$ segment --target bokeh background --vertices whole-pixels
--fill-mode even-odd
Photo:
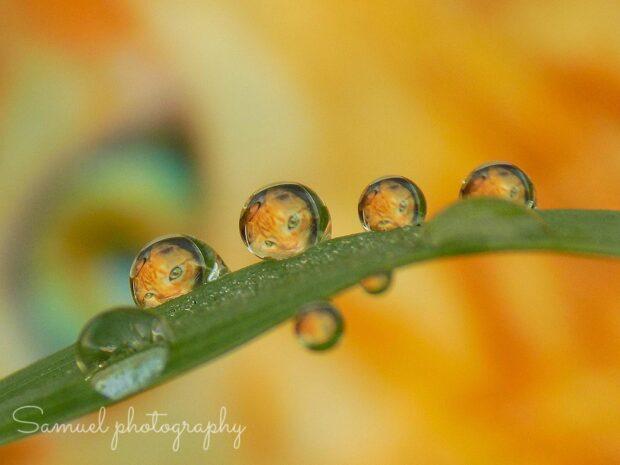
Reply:
[[[84,321],[103,309],[130,301],[126,277],[131,260],[142,244],[164,233],[185,232],[206,240],[236,269],[254,262],[237,235],[238,210],[250,191],[277,180],[300,181],[318,191],[332,211],[335,236],[360,231],[355,206],[362,187],[385,173],[409,176],[425,190],[431,216],[455,200],[461,179],[476,165],[494,159],[514,161],[535,180],[541,208],[620,208],[620,3],[615,0],[278,1],[2,0],[0,14],[0,376],[72,342]],[[230,421],[248,425],[239,451],[228,437],[216,437],[209,452],[200,450],[200,438],[185,438],[180,453],[170,451],[170,437],[133,435],[122,438],[118,452],[109,451],[109,437],[60,435],[35,437],[0,449],[0,463],[9,464],[207,463],[246,464],[613,464],[620,464],[620,263],[611,260],[521,253],[438,261],[401,270],[391,291],[377,298],[354,288],[335,298],[348,324],[341,346],[327,354],[310,354],[297,344],[287,324],[211,364],[109,410],[110,419],[122,421],[130,404],[141,414],[155,410],[168,413],[170,421],[206,422],[227,406]]]

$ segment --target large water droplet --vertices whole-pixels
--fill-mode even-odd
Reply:
[[[525,172],[513,164],[505,162],[492,162],[480,166],[473,170],[463,182],[460,191],[461,198],[484,196],[502,198],[526,205],[527,207],[534,208],[536,204],[535,190],[532,182]]]
[[[211,281],[228,272],[228,268],[216,252],[208,245],[194,238],[184,235],[171,235],[160,237],[152,241],[142,248],[134,260],[130,272],[130,284],[132,295],[136,304],[142,308],[152,308],[174,298],[188,293],[198,285]]]
[[[373,275],[369,276],[361,280],[360,284],[365,291],[371,294],[379,294],[385,292],[390,286],[392,279],[392,272],[386,272]]]
[[[397,228],[421,223],[424,219],[426,214],[426,201],[421,189],[412,181],[402,176],[391,176],[380,178],[374,181],[364,189],[358,203],[358,213],[361,224],[368,231],[387,231]]]
[[[296,183],[279,183],[264,187],[251,195],[241,211],[239,226],[242,239],[250,252],[261,258],[284,259],[300,254],[319,242],[331,236],[331,223],[329,211],[316,193],[307,187]]]
[[[76,361],[79,368],[84,374],[87,380],[96,391],[110,399],[119,399],[147,387],[165,368],[169,355],[169,345],[173,336],[164,319],[147,311],[130,308],[120,308],[101,313],[93,318],[84,326],[76,345]]]
[[[302,345],[311,350],[319,351],[328,349],[332,347],[339,341],[344,329],[344,321],[339,311],[332,305],[328,302],[312,302],[302,307],[295,319],[295,334]]]

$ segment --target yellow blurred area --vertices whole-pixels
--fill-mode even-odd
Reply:
[[[419,1],[200,1],[6,0],[0,4],[0,168],[4,179],[0,201],[0,259],[9,254],[16,224],[39,181],[61,166],[79,163],[76,153],[117,130],[181,121],[188,132],[197,168],[208,192],[193,223],[174,223],[212,244],[234,270],[254,262],[237,235],[239,209],[248,195],[262,185],[281,180],[303,182],[319,193],[332,212],[334,236],[360,232],[356,202],[364,186],[379,176],[396,173],[413,179],[424,191],[431,217],[456,199],[462,178],[477,165],[490,160],[507,160],[524,169],[536,184],[540,208],[620,208],[620,1],[423,0]],[[121,420],[131,404],[138,412],[163,411],[176,421],[205,422],[226,406],[231,420],[248,426],[238,451],[229,438],[214,438],[211,450],[201,451],[199,439],[186,439],[178,453],[171,450],[169,437],[129,434],[114,453],[106,436],[43,435],[0,448],[0,463],[55,464],[129,462],[157,464],[213,463],[265,465],[468,464],[591,465],[620,463],[620,263],[614,260],[517,253],[439,261],[397,271],[390,291],[375,297],[353,288],[334,299],[347,321],[342,343],[330,353],[310,354],[297,344],[288,323],[228,355],[152,391],[110,408],[109,417]],[[6,375],[33,359],[6,285],[0,293],[0,375]],[[152,221],[158,217],[156,203],[143,214]],[[12,271],[0,260],[0,275]],[[37,318],[54,320],[50,312]]]

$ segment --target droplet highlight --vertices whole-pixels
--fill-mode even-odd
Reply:
[[[501,198],[525,205],[530,208],[536,208],[536,200],[534,184],[524,171],[511,163],[503,162],[492,162],[480,166],[473,170],[463,182],[460,191],[460,197],[463,198],[484,196]]]
[[[152,308],[172,299],[188,293],[198,285],[215,280],[229,271],[227,266],[215,251],[211,247],[195,238],[184,235],[170,235],[160,237],[148,243],[137,255],[131,267],[130,274],[130,287],[135,304],[141,308]]]
[[[101,313],[86,323],[78,339],[76,346],[76,362],[86,379],[95,390],[107,398],[115,400],[139,391],[151,385],[154,379],[164,370],[169,358],[169,345],[173,338],[172,333],[164,319],[148,311],[139,310],[135,308],[120,308]]]
[[[358,203],[358,213],[361,224],[367,231],[387,231],[406,226],[419,224],[424,220],[426,213],[426,201],[423,193],[419,187],[411,180],[401,176],[389,176],[377,179],[368,185],[363,191]]]
[[[360,284],[365,291],[370,294],[379,294],[385,292],[389,288],[392,281],[392,272],[386,272],[369,276],[361,280]]]
[[[344,322],[340,313],[333,305],[328,302],[313,302],[302,307],[295,318],[294,328],[296,336],[301,344],[308,349],[315,351],[320,351],[329,349],[336,345],[341,338],[344,328]]]
[[[296,183],[279,183],[264,187],[251,195],[243,207],[240,216],[239,227],[242,240],[250,252],[262,259],[286,259],[302,253],[314,245],[331,236],[331,220],[329,211],[317,194],[307,187]]]

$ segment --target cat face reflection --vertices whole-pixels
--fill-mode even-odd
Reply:
[[[365,221],[370,229],[374,231],[386,231],[413,224],[415,219],[415,200],[412,192],[399,182],[388,179],[380,182],[374,186],[367,192],[362,200],[362,209]]]
[[[284,188],[270,188],[265,192],[263,199],[251,205],[246,215],[244,228],[247,241],[253,253],[262,258],[282,259],[294,256],[304,251],[311,246],[316,234],[316,219],[307,201],[292,191]]]
[[[139,306],[145,308],[152,308],[178,296],[186,294],[192,290],[200,278],[203,267],[198,261],[194,253],[176,244],[168,242],[161,242],[153,245],[136,265],[135,274],[132,280],[132,286],[135,298]]]
[[[491,167],[482,170],[475,174],[469,181],[463,190],[463,196],[468,197],[481,197],[481,196],[502,198],[525,204],[526,198],[526,187],[520,177],[515,174],[506,168],[500,167]]]

